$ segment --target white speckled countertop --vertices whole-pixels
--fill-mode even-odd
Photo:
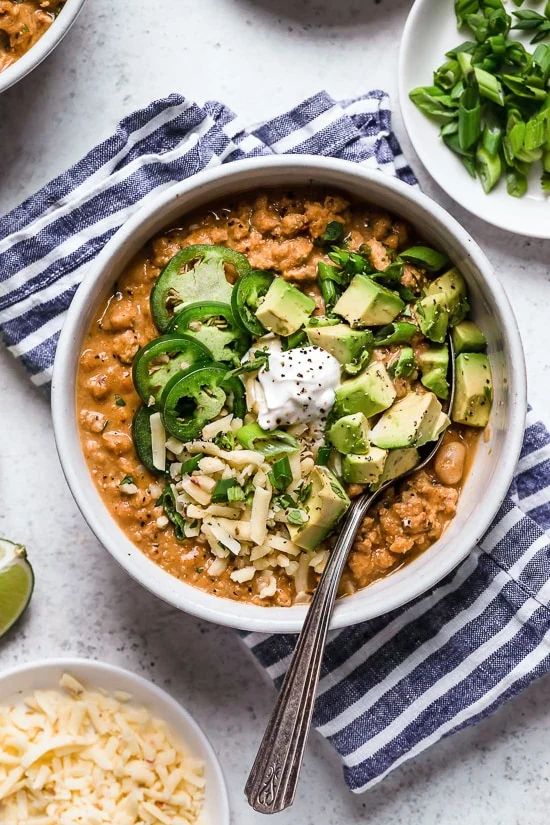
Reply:
[[[89,0],[75,28],[42,68],[0,98],[0,213],[7,211],[109,134],[118,118],[155,98],[176,90],[198,100],[220,98],[251,122],[276,113],[323,87],[336,97],[353,96],[373,87],[385,88],[395,100],[398,38],[410,3],[405,0],[222,0],[131,0]],[[182,701],[209,733],[227,776],[235,825],[258,825],[263,819],[248,809],[241,791],[274,696],[235,634],[175,612],[133,583],[103,550],[87,528],[66,487],[55,453],[48,405],[5,351],[0,350],[0,491],[0,533],[28,544],[38,581],[31,609],[16,631],[0,642],[0,668],[39,657],[76,654],[104,659],[148,675]],[[544,825],[550,802],[550,718],[547,711],[548,676],[487,721],[448,739],[391,775],[382,785],[359,797],[347,792],[333,751],[315,735],[311,741],[295,808],[277,818],[279,825],[351,825],[357,823],[475,825]],[[425,189],[451,210],[485,248],[514,305],[525,344],[531,401],[548,420],[550,375],[548,309],[550,302],[550,242],[531,241],[499,232],[465,214],[430,183],[415,166]]]

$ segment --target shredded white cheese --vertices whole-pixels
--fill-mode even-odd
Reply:
[[[271,492],[260,487],[256,487],[254,493],[252,505],[252,510],[250,526],[250,536],[252,541],[258,545],[262,544],[266,538],[267,534],[267,522],[271,497]]]
[[[190,756],[163,721],[152,716],[145,708],[133,705],[129,694],[122,692],[88,691],[72,676],[65,674],[60,681],[60,690],[37,691],[14,703],[0,707],[0,822],[4,825],[158,825],[193,825],[199,821],[204,799],[205,782],[202,762]]]
[[[166,434],[160,412],[155,412],[150,417],[150,422],[152,449],[152,458],[154,467],[163,472],[166,470]]]

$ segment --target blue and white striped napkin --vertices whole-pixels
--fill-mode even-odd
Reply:
[[[318,730],[331,741],[342,757],[346,781],[353,791],[362,791],[441,738],[485,717],[550,668],[550,535],[550,435],[529,411],[522,454],[511,489],[489,531],[465,562],[429,593],[391,614],[332,634],[326,652],[314,722]],[[223,104],[207,103],[203,108],[175,94],[123,119],[114,135],[0,221],[0,329],[10,351],[25,364],[35,385],[49,385],[54,354],[65,311],[87,267],[120,225],[151,197],[204,168],[250,156],[273,153],[307,153],[334,156],[358,162],[417,184],[391,131],[389,101],[382,91],[340,103],[321,92],[289,112],[248,131]],[[296,637],[247,634],[244,641],[277,684],[283,678]]]

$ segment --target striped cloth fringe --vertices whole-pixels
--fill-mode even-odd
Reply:
[[[332,633],[327,647],[314,723],[341,754],[347,784],[356,792],[374,784],[399,765],[442,738],[485,717],[547,670],[550,664],[550,544],[547,532],[550,528],[550,435],[529,411],[522,455],[509,493],[489,531],[465,562],[430,592],[402,608],[364,624]],[[203,169],[247,157],[273,153],[308,153],[339,157],[369,166],[417,185],[392,132],[389,102],[384,92],[374,91],[353,100],[338,102],[322,91],[287,113],[249,130],[222,103],[210,102],[201,107],[175,94],[123,119],[114,135],[92,150],[86,157],[0,220],[0,330],[10,351],[23,362],[35,384],[48,388],[55,350],[65,312],[87,267],[124,221],[159,192]],[[245,634],[244,641],[277,684],[282,680],[296,637]]]

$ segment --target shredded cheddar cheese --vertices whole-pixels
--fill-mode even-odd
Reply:
[[[193,825],[198,822],[203,805],[205,784],[203,763],[189,755],[164,722],[152,716],[145,708],[132,704],[129,694],[121,692],[88,691],[71,675],[65,673],[60,682],[61,690],[39,690],[11,704],[0,706],[0,822],[4,825],[164,825]]]

